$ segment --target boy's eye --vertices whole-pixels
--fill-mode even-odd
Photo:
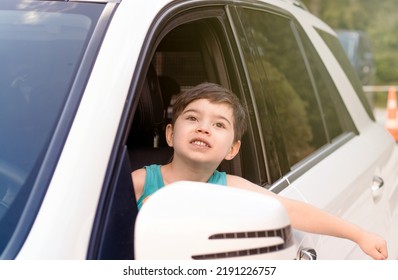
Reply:
[[[225,125],[222,123],[216,123],[215,126],[219,128],[225,128]]]
[[[187,116],[186,119],[190,121],[195,121],[198,119],[194,116]]]

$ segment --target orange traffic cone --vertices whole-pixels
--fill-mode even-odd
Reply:
[[[387,104],[386,117],[386,122],[385,126],[387,130],[388,130],[395,140],[396,141],[398,141],[398,116],[397,101],[396,90],[394,86],[390,86],[392,87],[389,87]]]

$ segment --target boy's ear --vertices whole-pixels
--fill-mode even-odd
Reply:
[[[170,124],[169,123],[166,127],[166,130],[165,135],[167,144],[171,147],[173,147],[173,126]]]
[[[226,160],[232,160],[238,153],[240,149],[241,143],[241,141],[239,140],[237,141],[235,141],[232,145],[228,153],[225,157]]]

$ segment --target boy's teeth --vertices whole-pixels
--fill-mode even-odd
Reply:
[[[194,141],[194,144],[202,146],[207,146],[207,144],[203,142],[199,141]]]

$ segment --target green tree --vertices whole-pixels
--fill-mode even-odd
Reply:
[[[335,29],[350,29],[361,30],[367,32],[370,38],[372,43],[377,70],[377,84],[398,84],[398,37],[396,33],[398,29],[398,18],[396,15],[398,11],[398,0],[385,0],[381,1],[367,0],[335,0],[331,1],[313,0],[303,0],[311,12],[323,20]]]

